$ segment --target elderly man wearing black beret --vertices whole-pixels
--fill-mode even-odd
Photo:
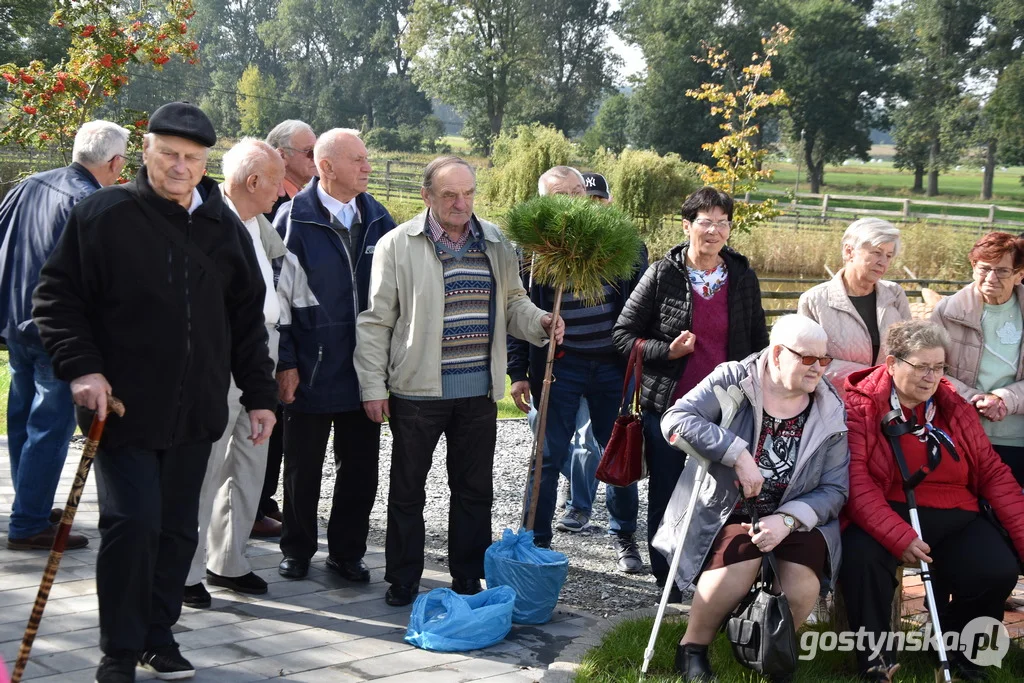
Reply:
[[[250,238],[212,179],[204,176],[208,150],[217,139],[209,118],[196,106],[177,101],[160,107],[151,117],[143,149],[143,164],[134,182],[98,191],[75,206],[57,247],[44,266],[33,299],[33,316],[58,378],[69,381],[83,426],[94,411],[106,416],[109,395],[117,395],[126,405],[124,418],[111,418],[95,460],[102,535],[96,575],[100,614],[100,645],[104,655],[96,675],[97,683],[134,682],[136,664],[166,681],[192,677],[195,668],[180,655],[171,631],[180,614],[185,581],[197,542],[199,497],[211,446],[225,430],[230,376],[242,391],[241,402],[249,414],[254,444],[265,442],[274,427],[277,390],[263,317],[265,288]]]

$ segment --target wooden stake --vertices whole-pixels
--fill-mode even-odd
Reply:
[[[559,284],[555,287],[554,304],[552,313],[551,337],[548,345],[543,384],[538,410],[534,457],[532,463],[532,474],[530,503],[525,526],[526,530],[533,530],[534,526],[541,484],[541,473],[543,458],[548,404],[550,397],[550,386],[553,381],[552,371],[556,347],[553,331],[561,309],[563,285]]]

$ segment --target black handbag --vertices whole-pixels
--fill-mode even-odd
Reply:
[[[726,635],[732,646],[734,656],[741,665],[767,676],[785,676],[794,672],[797,664],[797,649],[796,632],[787,598],[777,584],[778,570],[774,553],[768,552],[763,555],[760,577],[726,623]],[[759,524],[756,513],[748,504],[747,510],[756,531]]]
[[[999,519],[991,505],[986,499],[980,498],[978,500],[980,514],[984,517],[994,526],[1013,553],[1015,558],[1022,573],[1024,573],[1024,563],[1018,553],[1009,533]]]

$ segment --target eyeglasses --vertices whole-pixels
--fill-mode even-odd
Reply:
[[[284,146],[284,148],[301,154],[311,160],[315,159],[314,158],[314,147],[307,150],[303,150],[296,148],[288,146]]]
[[[113,161],[118,158],[124,159],[127,161],[128,157],[122,154],[113,154],[108,161]]]
[[[784,345],[779,344],[784,348],[800,358],[802,364],[806,366],[812,366],[816,362],[823,367],[828,366],[834,359],[829,356],[824,356],[804,355]]]
[[[912,368],[912,374],[917,377],[924,377],[933,372],[940,376],[945,374],[949,371],[950,366],[943,364],[935,366],[931,366],[926,364],[916,364],[900,357],[895,357],[900,361],[908,365]]]
[[[1010,278],[1016,271],[1010,268],[992,268],[988,266],[979,265],[975,264],[973,267],[975,274],[977,275],[983,280],[987,279],[990,274],[994,274],[1000,280],[1004,280]]]
[[[724,230],[731,229],[732,225],[732,222],[728,220],[718,221],[712,221],[708,219],[698,219],[691,222],[692,224],[701,229],[706,230],[713,227],[718,230]]]

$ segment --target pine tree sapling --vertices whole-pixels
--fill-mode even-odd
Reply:
[[[563,291],[569,290],[586,304],[599,303],[604,284],[629,277],[636,265],[641,246],[637,231],[627,216],[613,207],[602,205],[584,198],[555,195],[539,197],[513,207],[505,216],[503,223],[506,236],[522,248],[525,262],[529,264],[535,281],[555,289],[552,316],[559,316]],[[548,404],[555,349],[554,343],[549,344],[542,391],[538,405],[538,417],[534,457],[532,463],[532,492],[525,528],[533,530],[538,500]]]

